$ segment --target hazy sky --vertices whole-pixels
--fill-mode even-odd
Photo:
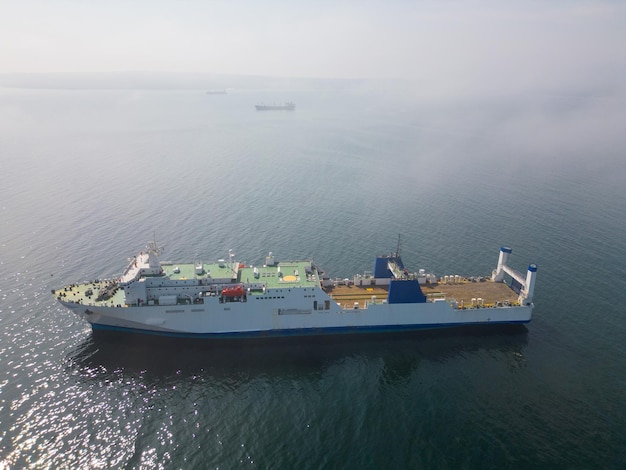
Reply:
[[[541,87],[584,87],[587,82],[617,81],[626,78],[626,7],[623,2],[609,1],[399,1],[297,1],[180,0],[176,1],[0,0],[0,72],[168,71],[308,77],[347,78],[410,78],[436,82],[445,87],[464,88],[497,86],[518,89]]]

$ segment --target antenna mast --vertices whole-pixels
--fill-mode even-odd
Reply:
[[[148,242],[148,246],[147,247],[149,252],[154,252],[157,256],[162,254],[165,251],[164,246],[159,247],[156,237],[156,231],[153,231],[153,241]]]

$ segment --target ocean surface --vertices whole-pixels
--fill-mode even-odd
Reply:
[[[319,89],[232,89],[225,95],[207,95],[204,90],[67,90],[0,88],[0,468],[360,468],[626,468],[626,170],[623,95],[534,93],[479,99],[431,98],[357,86]],[[214,261],[233,249],[238,260],[258,264],[270,250],[280,259],[312,258],[334,278],[372,270],[375,256],[394,251],[400,234],[404,264],[439,274],[488,275],[496,267],[500,245],[512,246],[511,264],[523,273],[532,261],[538,265],[533,322],[521,329],[474,329],[395,335],[353,336],[284,341],[206,342],[109,335],[94,337],[89,326],[55,303],[49,290],[76,281],[115,276],[154,236],[166,246],[165,259]],[[295,101],[295,112],[256,112],[253,104]]]

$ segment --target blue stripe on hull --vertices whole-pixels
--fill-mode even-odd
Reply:
[[[375,333],[388,333],[465,327],[469,326],[506,325],[522,325],[530,322],[530,320],[520,321],[506,321],[502,322],[492,321],[488,322],[417,325],[374,326],[362,327],[344,327],[278,330],[242,332],[216,333],[193,333],[171,332],[138,329],[104,325],[92,324],[92,330],[97,331],[114,331],[180,338],[232,339],[283,337],[310,336],[341,335]]]

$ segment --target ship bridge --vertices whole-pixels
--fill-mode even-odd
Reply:
[[[133,257],[119,279],[120,284],[124,285],[136,280],[142,276],[157,276],[163,273],[159,259],[159,256],[162,251],[162,249],[158,247],[156,241],[148,243],[148,249],[146,253],[141,252],[138,256]]]

